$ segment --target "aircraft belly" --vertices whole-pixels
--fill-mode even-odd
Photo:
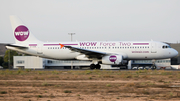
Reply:
[[[75,52],[72,53],[72,52],[65,50],[52,50],[48,51],[44,51],[44,55],[47,57],[53,58],[56,59],[75,59],[75,58],[77,55],[77,53]]]
[[[133,54],[134,53],[128,55],[128,59],[153,59],[157,56],[155,54],[145,53],[139,53]]]

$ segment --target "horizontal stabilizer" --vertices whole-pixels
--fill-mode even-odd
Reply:
[[[28,47],[20,45],[14,44],[8,44],[5,46],[17,47],[15,48],[27,49]]]

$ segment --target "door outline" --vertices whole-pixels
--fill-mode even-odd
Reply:
[[[157,51],[157,47],[155,42],[151,42],[151,53],[156,53]]]

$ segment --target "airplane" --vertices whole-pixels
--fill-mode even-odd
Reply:
[[[15,40],[15,44],[9,44],[5,47],[8,49],[31,55],[40,57],[45,58],[60,60],[71,60],[75,59],[80,60],[90,60],[93,62],[89,65],[91,69],[100,69],[100,64],[114,65],[118,65],[119,66],[123,65],[127,66],[129,60],[138,60],[165,59],[174,57],[179,54],[178,53],[175,49],[171,48],[168,44],[162,42],[154,41],[101,41],[88,41],[66,42],[43,42],[38,40],[31,32],[25,24],[21,21],[19,17],[15,16],[10,16],[11,26],[12,24],[13,35]]]

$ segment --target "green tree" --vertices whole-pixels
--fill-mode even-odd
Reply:
[[[4,62],[3,57],[0,57],[0,66],[2,66]]]
[[[4,59],[3,66],[4,68],[8,68],[9,56],[10,54],[10,67],[14,66],[13,65],[13,56],[19,56],[23,55],[18,53],[18,52],[11,50],[6,50],[4,57],[3,61]]]

